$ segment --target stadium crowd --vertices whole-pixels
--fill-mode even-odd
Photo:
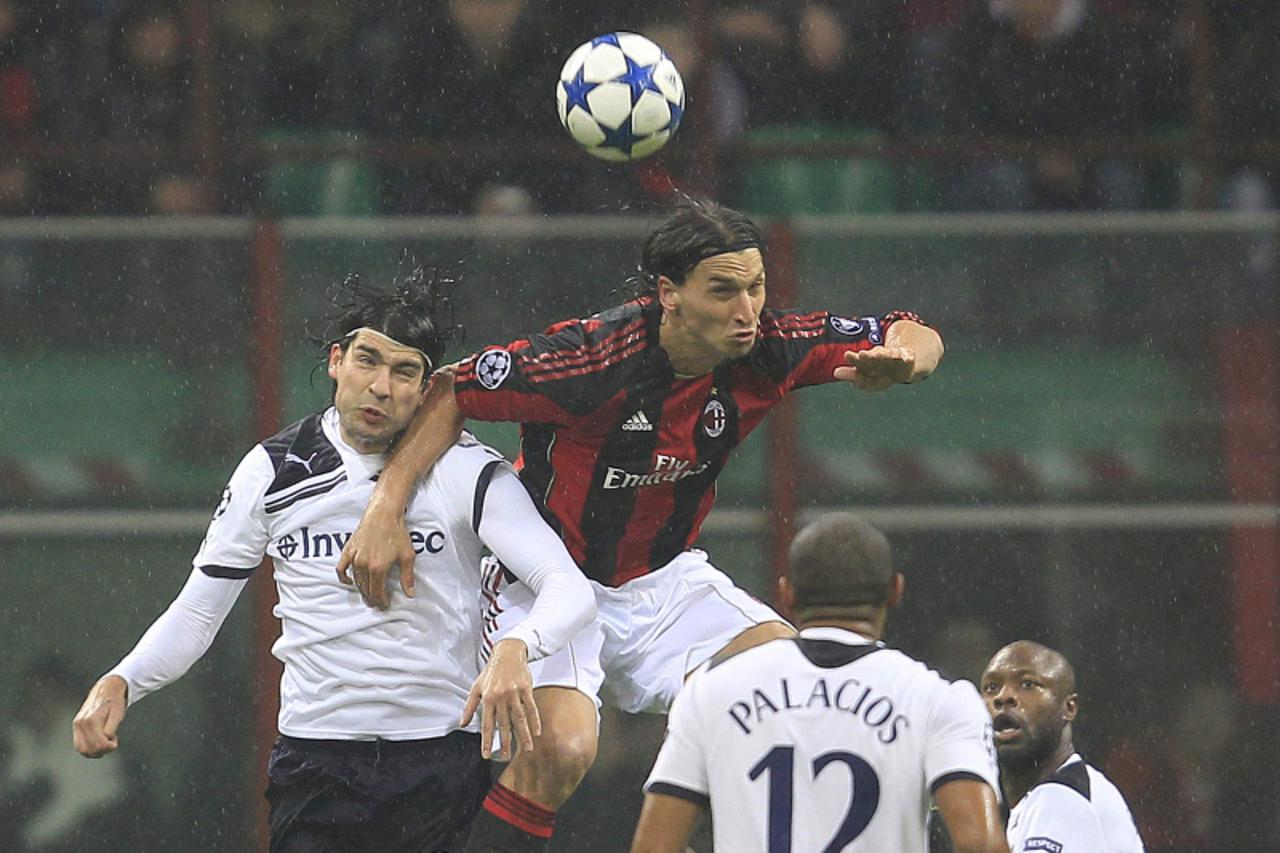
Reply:
[[[1159,143],[1215,132],[1218,142],[1280,136],[1274,43],[1280,15],[1266,0],[872,0],[790,3],[761,0],[559,3],[536,0],[437,0],[427,3],[231,0],[111,0],[104,2],[0,0],[0,214],[237,212],[360,213],[559,212],[610,209],[707,189],[709,152],[731,153],[756,141],[815,142],[928,138],[958,140],[907,177],[912,189],[880,204],[856,191],[837,212],[877,209],[992,210],[1169,208],[1190,202],[1192,176]],[[569,150],[552,108],[552,81],[571,48],[597,33],[637,29],[666,46],[692,93],[686,127],[664,156],[623,168],[566,156],[552,170],[520,153]],[[1265,148],[1218,157],[1217,204],[1240,209],[1275,206],[1274,167]],[[731,167],[716,175],[720,196],[750,206],[752,181],[768,181],[768,161],[727,159]],[[965,140],[1002,140],[995,148],[966,146]],[[870,166],[902,175],[872,156]]]

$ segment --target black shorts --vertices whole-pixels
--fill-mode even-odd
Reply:
[[[336,741],[278,737],[269,759],[267,792],[272,853],[341,853],[372,850],[384,853],[432,853],[462,850],[468,829],[491,785],[490,764],[480,756],[480,735],[458,731],[439,738],[411,741]]]

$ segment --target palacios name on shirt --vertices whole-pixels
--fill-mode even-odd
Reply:
[[[709,460],[691,468],[691,461],[664,454],[657,454],[652,467],[648,472],[638,473],[611,466],[607,467],[602,485],[603,489],[620,489],[644,487],[674,482],[703,473],[710,465]]]
[[[286,561],[296,558],[303,559],[336,558],[352,535],[352,531],[338,532],[314,531],[307,526],[303,526],[295,533],[285,534],[274,541],[275,551]],[[415,554],[430,553],[438,553],[443,550],[445,542],[445,533],[438,530],[421,531],[412,529],[408,534]]]
[[[782,677],[779,681],[777,690],[767,690],[759,687],[752,689],[750,697],[734,701],[727,709],[728,715],[745,734],[751,734],[754,726],[762,724],[769,715],[809,709],[832,709],[849,714],[876,731],[877,739],[886,744],[894,743],[903,729],[910,728],[910,720],[896,711],[892,699],[876,692],[874,688],[863,684],[857,679],[847,679],[831,685],[825,677],[818,677],[810,684]]]

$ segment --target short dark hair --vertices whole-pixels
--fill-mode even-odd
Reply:
[[[703,260],[716,255],[752,248],[765,252],[765,240],[759,227],[743,213],[710,200],[683,197],[672,212],[650,234],[642,249],[638,287],[641,292],[656,291],[659,276],[665,276],[677,284],[683,284],[692,270]]]
[[[451,340],[461,333],[461,326],[453,322],[450,294],[455,282],[435,269],[427,270],[415,265],[407,275],[399,276],[385,289],[364,284],[358,274],[349,274],[335,290],[332,313],[329,319],[328,346],[337,343],[345,354],[355,331],[364,327],[379,331],[403,345],[421,350],[431,360],[424,374],[424,383],[433,369],[440,366],[446,349]]]
[[[841,609],[879,607],[887,603],[895,572],[892,564],[890,544],[884,534],[857,515],[850,513],[830,513],[801,530],[792,541],[789,551],[789,578],[797,609]]]

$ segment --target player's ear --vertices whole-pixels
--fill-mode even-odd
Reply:
[[[795,596],[794,588],[786,575],[780,575],[776,582],[776,599],[783,616],[789,619],[794,616]]]
[[[1063,701],[1063,719],[1067,722],[1073,722],[1078,713],[1078,694],[1072,693]]]
[[[342,358],[343,353],[340,345],[336,343],[331,345],[329,354],[327,370],[328,376],[332,379],[337,380],[337,370]]]
[[[898,606],[902,599],[905,591],[905,578],[903,574],[895,572],[889,588],[889,594],[886,602],[887,608],[892,608]]]
[[[657,285],[657,293],[659,302],[664,312],[669,313],[674,313],[678,311],[680,300],[680,290],[673,280],[666,276],[659,275]]]

